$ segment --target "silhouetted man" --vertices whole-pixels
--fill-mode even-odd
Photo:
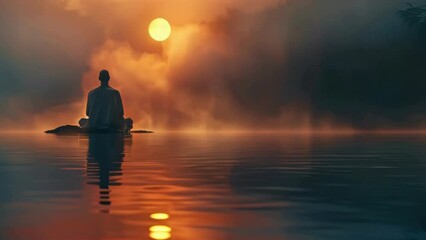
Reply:
[[[132,126],[133,122],[130,118],[124,119],[124,112],[121,97],[119,91],[109,86],[109,82],[110,78],[108,70],[102,70],[99,75],[99,79],[101,83],[99,87],[89,92],[86,110],[86,115],[90,118],[86,119],[83,118],[79,121],[80,127],[85,130],[91,132],[120,132],[129,133]]]

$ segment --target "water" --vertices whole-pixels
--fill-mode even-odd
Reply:
[[[0,239],[201,239],[210,240],[233,239],[404,239],[426,239],[426,135],[320,135],[316,136],[256,133],[218,134],[157,133],[148,135],[136,135],[125,139],[107,135],[93,136],[59,136],[39,134],[0,134]]]

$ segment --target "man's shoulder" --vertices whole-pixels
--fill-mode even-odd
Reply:
[[[102,92],[115,93],[113,94],[119,93],[119,91],[111,87],[98,87],[94,89],[89,92],[89,95],[92,95],[97,93],[98,92]]]
[[[118,90],[112,87],[107,87],[109,88],[105,88],[110,91],[118,92]]]
[[[99,87],[92,89],[88,94],[89,96],[95,94],[100,91],[100,87]]]
[[[107,91],[111,93],[112,94],[119,94],[119,91],[118,90],[111,87],[107,87],[109,88],[105,88],[105,91]]]
[[[93,90],[89,91],[88,95],[91,95],[95,93],[95,91],[96,93],[98,88],[94,88],[96,89],[91,89]]]

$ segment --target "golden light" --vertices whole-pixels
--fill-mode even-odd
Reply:
[[[171,236],[172,235],[168,232],[151,232],[150,235],[151,238],[157,240],[162,240],[169,239]]]
[[[170,232],[171,230],[171,228],[167,226],[163,225],[157,225],[150,227],[149,231],[150,230],[152,232]]]
[[[152,213],[150,217],[153,219],[158,220],[165,220],[169,218],[169,215],[165,213],[154,213],[153,215]]]
[[[152,38],[157,41],[164,41],[168,39],[171,33],[171,26],[167,20],[163,18],[156,18],[150,23],[149,28],[149,33]]]

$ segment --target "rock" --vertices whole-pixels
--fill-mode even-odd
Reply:
[[[130,132],[133,133],[137,133],[135,134],[142,133],[154,133],[154,131],[146,130],[134,130]]]
[[[76,134],[80,133],[81,130],[80,127],[71,125],[64,125],[66,126],[61,126],[52,130],[48,130],[44,132],[46,133],[55,134]]]
[[[56,134],[73,135],[77,135],[81,133],[89,133],[78,126],[72,125],[65,125],[54,129],[45,131],[45,133],[52,134]],[[153,131],[147,130],[134,130],[136,131],[131,131],[131,133],[141,134],[142,133],[154,133]],[[99,132],[90,132],[93,133],[107,133],[107,131],[101,131]]]

